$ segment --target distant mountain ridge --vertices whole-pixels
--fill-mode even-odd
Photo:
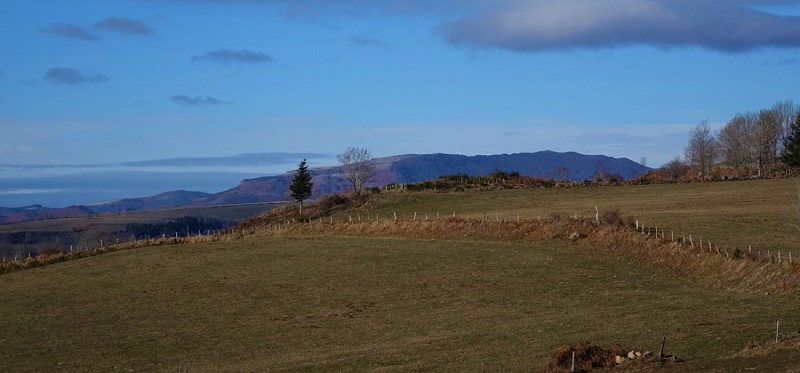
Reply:
[[[417,155],[412,158],[405,158],[394,163],[392,167],[397,176],[397,181],[405,183],[434,179],[442,176],[462,173],[472,176],[487,175],[495,171],[512,172],[516,171],[525,176],[552,178],[558,178],[562,177],[575,181],[580,181],[593,178],[594,174],[600,170],[609,175],[617,174],[625,179],[630,179],[640,175],[649,169],[628,159],[622,158],[616,158],[600,155],[585,155],[574,152],[561,153],[550,151],[495,155],[481,155],[471,156],[444,154]]]
[[[367,186],[381,186],[391,183],[410,183],[438,178],[445,175],[462,174],[473,176],[487,175],[495,171],[518,172],[524,176],[551,178],[567,178],[574,181],[590,180],[596,172],[601,171],[608,175],[618,175],[626,179],[636,178],[650,169],[626,158],[616,158],[600,155],[588,155],[572,152],[562,153],[549,151],[530,153],[467,156],[450,154],[408,154],[374,159],[375,175]],[[0,208],[0,223],[7,223],[48,218],[58,218],[70,216],[85,216],[93,213],[148,210],[182,207],[205,206],[281,201],[290,200],[287,190],[295,171],[290,171],[280,175],[243,180],[238,186],[214,194],[186,191],[173,191],[142,198],[129,198],[86,206],[72,206],[58,209],[35,206],[24,208]],[[310,168],[314,184],[313,199],[322,195],[346,192],[350,186],[338,166]]]

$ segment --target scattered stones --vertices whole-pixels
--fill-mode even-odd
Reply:
[[[627,352],[626,356],[616,355],[614,358],[614,362],[618,365],[631,361],[648,357],[653,356],[653,353],[650,351],[642,351],[632,350]]]
[[[587,237],[583,234],[576,232],[574,232],[569,235],[569,239],[572,241],[576,241],[579,239],[581,239]]]

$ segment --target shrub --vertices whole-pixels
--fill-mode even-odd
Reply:
[[[63,250],[56,248],[44,248],[40,250],[39,251],[37,255],[37,256],[44,257],[63,253]]]
[[[607,224],[614,226],[624,226],[625,224],[618,208],[613,210],[606,210],[601,213],[601,220]]]

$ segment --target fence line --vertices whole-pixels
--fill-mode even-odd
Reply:
[[[327,224],[404,221],[419,222],[434,222],[444,219],[458,219],[477,222],[482,226],[489,224],[491,220],[496,224],[515,223],[539,223],[543,220],[541,214],[528,218],[519,213],[510,213],[501,218],[500,212],[494,212],[494,219],[490,218],[488,213],[476,214],[469,212],[465,214],[459,214],[455,211],[450,214],[423,212],[424,220],[418,218],[419,212],[415,210],[409,219],[404,211],[401,218],[396,211],[382,215],[378,212],[368,212],[364,218],[360,213],[349,214],[345,217],[332,215],[325,221],[321,215],[300,220],[296,219],[286,219],[274,222],[262,227],[264,233],[279,233],[287,230],[294,224]],[[724,256],[728,259],[745,259],[760,263],[765,262],[772,264],[793,264],[793,255],[790,250],[785,253],[778,249],[774,257],[771,249],[766,250],[766,258],[759,249],[754,251],[752,245],[748,245],[747,252],[736,247],[731,254],[726,247],[720,247],[709,239],[698,236],[698,245],[695,245],[694,236],[682,230],[678,239],[676,239],[675,230],[655,225],[649,226],[641,220],[629,218],[627,223],[601,221],[599,211],[596,207],[591,220],[594,225],[614,223],[641,233],[653,239],[660,240],[665,243],[674,243],[684,249],[704,251],[707,247],[709,253]],[[95,250],[104,251],[108,249],[116,249],[120,246],[130,246],[139,247],[202,242],[222,239],[225,235],[238,235],[243,236],[261,232],[255,227],[235,229],[230,228],[223,230],[198,230],[196,235],[188,231],[184,235],[174,231],[174,237],[170,236],[170,241],[166,242],[168,235],[164,234],[158,238],[136,239],[120,243],[118,237],[114,245],[106,245],[101,238],[95,248],[86,243],[77,246],[71,245],[68,253],[64,250],[60,252],[65,254]],[[21,258],[17,254],[13,258],[1,257],[2,263],[26,261],[33,258],[29,251],[26,257]],[[585,214],[574,213],[565,215],[569,221],[578,221],[591,219]],[[559,213],[550,213],[551,221],[559,221],[563,215]]]

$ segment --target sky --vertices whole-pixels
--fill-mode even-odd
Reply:
[[[57,1],[33,0],[0,2],[0,182],[24,171],[39,176],[52,165],[92,166],[151,160],[278,152],[322,154],[318,162],[334,163],[335,155],[350,146],[368,148],[375,157],[412,153],[496,154],[553,150],[624,157],[656,167],[682,154],[691,128],[705,119],[718,129],[737,113],[766,108],[778,101],[800,99],[800,1],[728,0],[92,0]],[[243,173],[256,175],[264,170],[253,169]]]

